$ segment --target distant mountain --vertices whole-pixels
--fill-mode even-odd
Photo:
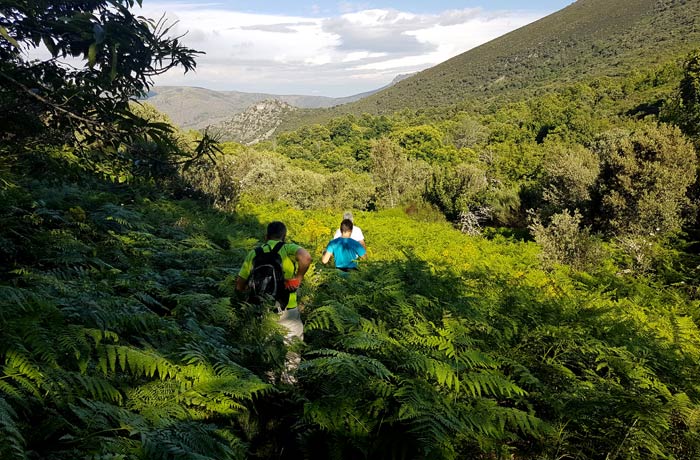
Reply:
[[[332,117],[348,113],[391,113],[405,108],[416,109],[448,106],[467,100],[483,103],[498,96],[501,101],[522,98],[529,92],[545,90],[549,87],[592,78],[622,76],[684,55],[692,49],[700,47],[700,0],[579,0],[562,10],[464,53],[356,102],[333,108],[299,111],[288,115],[279,129],[293,129],[306,124],[322,122]]]
[[[312,109],[317,108],[326,108],[353,102],[369,96],[413,74],[404,74],[396,77],[390,84],[375,90],[345,97],[336,98],[320,96],[294,95],[276,95],[260,93],[250,93],[234,91],[217,91],[196,87],[172,86],[162,86],[154,87],[149,93],[146,101],[157,108],[161,112],[167,114],[176,125],[185,129],[201,129],[211,125],[230,124],[233,115],[240,113],[262,101],[276,100],[300,108]]]

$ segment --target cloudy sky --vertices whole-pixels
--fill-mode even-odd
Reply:
[[[173,30],[177,34],[187,33],[182,40],[190,47],[207,53],[199,58],[196,73],[183,74],[178,68],[156,79],[156,85],[200,86],[211,89],[280,94],[298,94],[340,97],[375,89],[389,83],[396,75],[422,70],[554,12],[570,4],[574,0],[532,0],[528,2],[512,0],[427,0],[419,1],[369,0],[365,1],[277,0],[268,1],[144,0],[142,8],[135,7],[134,13],[155,19],[165,14],[170,21],[178,21]]]

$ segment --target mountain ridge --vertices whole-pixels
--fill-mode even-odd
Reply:
[[[377,89],[343,97],[335,97],[308,95],[281,95],[262,93],[252,93],[237,91],[219,91],[196,86],[172,86],[166,85],[154,87],[148,94],[145,101],[170,117],[174,124],[184,129],[201,129],[214,125],[228,124],[234,115],[242,113],[256,104],[263,101],[276,100],[298,108],[306,109],[325,108],[350,103],[371,95],[395,84],[413,74],[399,74],[388,84]]]
[[[303,125],[322,122],[345,114],[388,114],[404,109],[422,109],[452,106],[469,99],[483,101],[497,96],[520,97],[526,92],[540,89],[552,84],[560,85],[595,77],[617,77],[635,70],[641,60],[645,66],[657,64],[688,51],[700,43],[700,2],[673,0],[624,0],[612,2],[605,0],[578,0],[563,9],[418,73],[388,88],[360,100],[338,107],[313,110],[302,110],[288,116],[280,126],[278,132],[297,128]]]

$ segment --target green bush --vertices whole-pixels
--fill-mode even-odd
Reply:
[[[600,159],[601,171],[596,188],[596,214],[599,227],[611,234],[623,235],[629,234],[660,239],[679,232],[684,222],[684,213],[689,204],[686,193],[691,184],[695,181],[697,163],[695,150],[678,128],[662,124],[658,126],[648,123],[635,123],[628,129],[620,129],[605,133],[598,139],[593,148]]]
[[[534,218],[529,228],[535,240],[542,247],[541,258],[544,265],[551,268],[557,264],[566,264],[577,270],[594,270],[599,264],[603,256],[601,242],[590,234],[590,227],[582,227],[582,216],[576,211],[570,212],[565,210],[561,213],[553,215],[549,224],[545,226],[538,218]]]

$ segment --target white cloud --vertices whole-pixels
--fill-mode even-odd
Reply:
[[[417,71],[435,65],[469,49],[537,19],[542,15],[517,12],[486,12],[480,9],[447,10],[439,14],[417,14],[389,9],[362,9],[362,5],[346,3],[344,7],[349,12],[338,16],[322,18],[244,13],[222,9],[214,4],[154,3],[147,4],[138,14],[158,18],[166,11],[168,19],[179,21],[173,30],[174,34],[188,33],[183,39],[185,45],[207,52],[199,58],[196,73],[183,75],[175,69],[156,79],[157,84],[201,86],[213,89],[264,92],[283,94],[299,93],[341,96],[358,93],[386,85],[396,74]]]
[[[343,63],[368,59],[369,58],[381,58],[388,55],[388,53],[379,52],[379,53],[375,52],[375,53],[367,51],[359,51],[347,53],[345,57],[342,60]]]

